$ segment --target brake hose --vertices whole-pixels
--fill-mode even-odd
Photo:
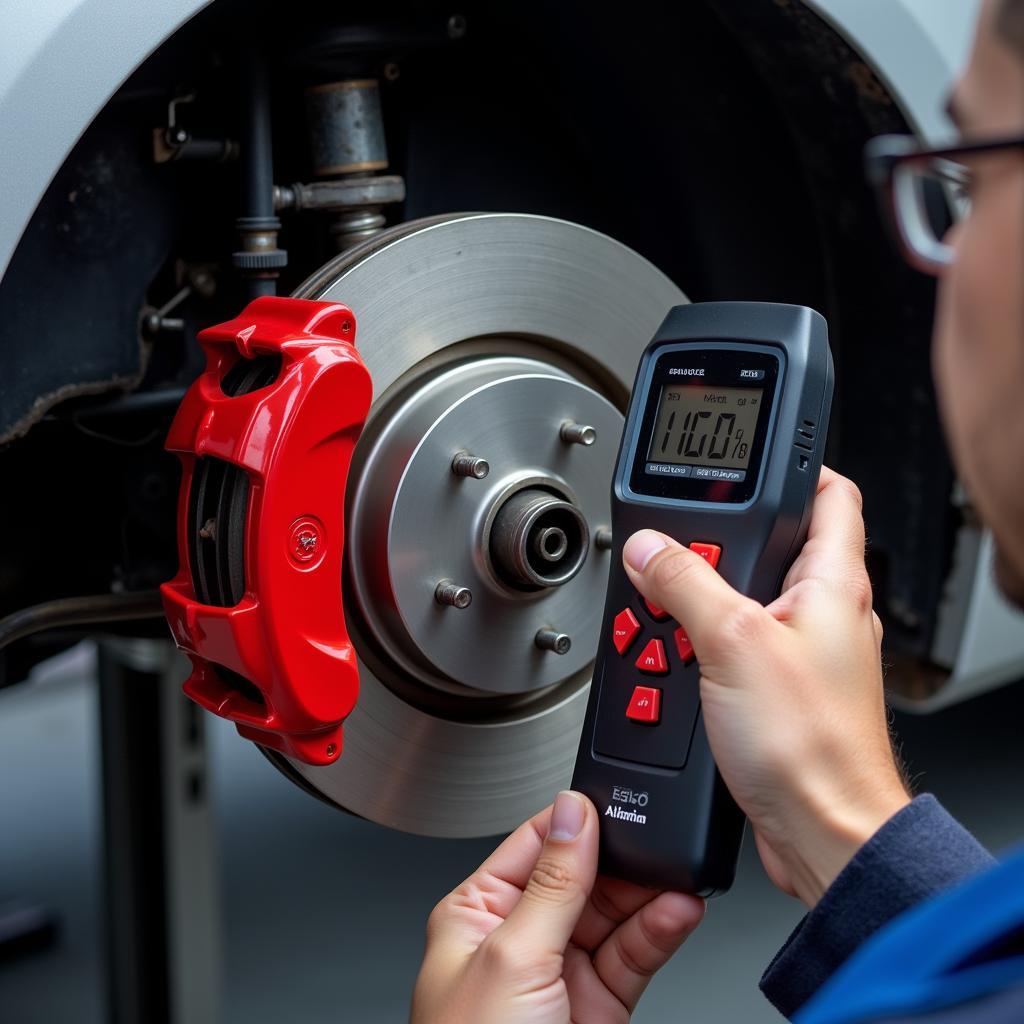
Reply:
[[[159,592],[154,590],[65,598],[53,600],[22,609],[0,619],[0,650],[17,640],[41,631],[62,627],[112,622],[160,618],[164,614]]]

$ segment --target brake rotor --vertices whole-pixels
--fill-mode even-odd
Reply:
[[[299,287],[296,297],[347,303],[359,317],[359,349],[374,382],[374,404],[354,457],[346,498],[345,620],[359,656],[360,690],[357,707],[345,723],[345,750],[338,763],[318,768],[267,750],[267,756],[294,780],[339,807],[394,829],[432,836],[465,837],[506,832],[544,805],[570,778],[585,708],[608,568],[609,487],[622,424],[622,413],[640,353],[669,308],[687,300],[670,280],[634,251],[594,231],[559,220],[517,214],[457,214],[400,225],[339,256]],[[466,454],[475,471],[457,475],[452,460]]]

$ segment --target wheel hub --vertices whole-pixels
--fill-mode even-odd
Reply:
[[[566,499],[554,484],[545,490],[535,486],[519,491],[505,501],[496,516],[485,544],[491,560],[501,578],[522,592],[528,593],[568,583],[584,565],[588,553],[590,534],[586,518],[574,503]]]
[[[608,554],[591,550],[592,530],[609,523],[608,487],[622,416],[606,398],[548,365],[530,359],[488,358],[466,361],[432,376],[397,398],[377,419],[382,428],[368,444],[351,486],[348,543],[351,585],[362,618],[397,672],[468,699],[489,694],[521,694],[561,684],[587,666],[596,647],[599,611],[585,596],[604,586]],[[559,426],[570,418],[587,418],[600,440],[588,447],[563,442]],[[537,632],[552,627],[576,640],[572,654],[558,658],[535,644]],[[484,479],[455,475],[453,462],[468,449],[485,457],[490,471]],[[464,608],[440,602],[435,593],[443,581],[472,596]]]

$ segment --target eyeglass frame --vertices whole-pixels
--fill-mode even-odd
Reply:
[[[868,181],[877,191],[883,210],[904,257],[909,264],[924,273],[936,276],[952,263],[953,250],[924,225],[926,214],[920,207],[921,197],[913,192],[914,209],[909,211],[905,203],[912,201],[899,187],[899,173],[901,169],[938,160],[962,164],[964,158],[1024,147],[1024,136],[982,140],[935,148],[926,147],[916,137],[908,135],[881,135],[869,141],[865,150],[865,169]]]

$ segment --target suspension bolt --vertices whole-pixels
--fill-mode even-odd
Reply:
[[[489,464],[485,459],[474,456],[468,452],[462,451],[455,455],[451,464],[452,471],[456,476],[477,479],[484,479],[489,473]]]
[[[459,586],[449,579],[443,579],[437,583],[434,594],[435,600],[441,605],[463,609],[468,608],[472,601],[472,593],[468,588]]]
[[[572,421],[565,421],[560,428],[560,439],[567,444],[578,444],[588,447],[593,445],[596,440],[596,430],[591,426],[578,424]]]
[[[611,549],[613,541],[612,531],[607,527],[599,527],[595,533],[595,545],[598,550],[606,551]]]
[[[549,628],[542,628],[536,633],[535,640],[536,646],[544,650],[551,651],[559,655],[564,655],[568,653],[571,647],[571,639],[568,635]]]

